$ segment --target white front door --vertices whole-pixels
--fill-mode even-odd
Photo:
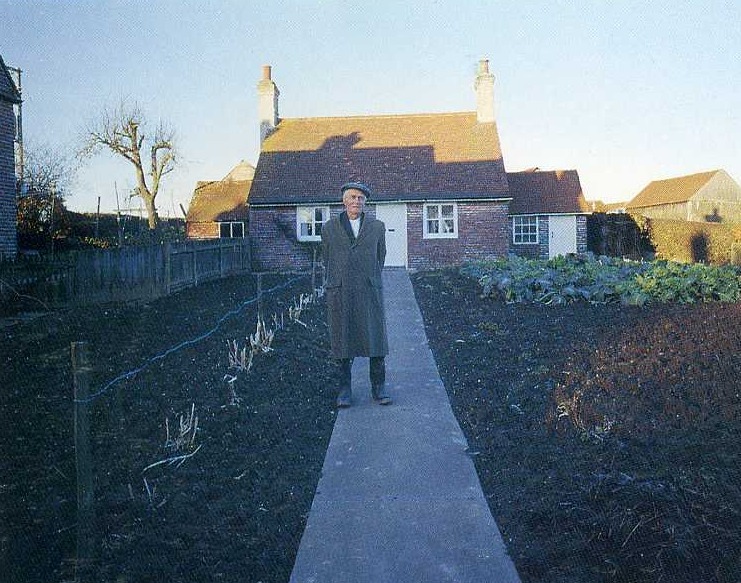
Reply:
[[[384,222],[386,227],[386,244],[387,252],[385,265],[389,267],[407,267],[407,235],[406,204],[376,204],[376,218]]]
[[[553,258],[559,255],[564,255],[577,252],[577,239],[576,216],[572,215],[566,216],[561,216],[551,215],[549,218],[549,257]]]

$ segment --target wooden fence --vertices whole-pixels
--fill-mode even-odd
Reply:
[[[10,301],[21,293],[51,307],[81,306],[104,302],[152,300],[205,281],[251,271],[249,239],[220,239],[211,241],[192,241],[148,246],[74,252],[61,258],[52,266],[40,266],[36,273],[4,280],[4,285],[0,285],[0,301]]]

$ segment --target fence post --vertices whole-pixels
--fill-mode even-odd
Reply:
[[[86,342],[72,342],[71,353],[74,387],[74,430],[77,478],[77,553],[76,570],[78,574],[77,580],[85,581],[90,579],[91,568],[95,557],[95,527],[94,500],[90,440],[90,405],[88,401],[90,394],[90,368],[88,346]]]
[[[193,285],[196,286],[198,285],[198,260],[197,262],[198,249],[196,244],[192,243],[190,246],[193,256],[192,260],[193,270]]]
[[[164,243],[164,276],[165,296],[169,296],[171,292],[172,270],[172,246],[169,241]]]

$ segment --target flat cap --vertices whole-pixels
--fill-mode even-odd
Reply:
[[[370,188],[366,185],[360,182],[348,182],[343,184],[340,190],[343,195],[346,190],[353,189],[359,190],[365,194],[366,198],[371,198],[373,193]]]

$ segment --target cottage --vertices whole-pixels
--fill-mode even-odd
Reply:
[[[575,170],[560,174],[538,172],[521,179],[514,173],[518,187],[514,194],[510,189],[502,155],[494,109],[494,77],[489,71],[488,61],[481,60],[475,78],[476,111],[455,113],[306,118],[280,118],[278,111],[279,92],[267,65],[258,84],[261,150],[250,193],[250,233],[254,269],[261,270],[305,269],[317,254],[323,223],[343,209],[339,199],[339,186],[348,181],[363,181],[375,192],[365,209],[387,224],[387,265],[416,269],[443,266],[465,261],[506,256],[511,250],[550,254],[550,246],[554,241],[572,237],[560,252],[572,252],[586,246],[586,229],[582,234],[580,214],[586,211]],[[516,194],[528,203],[514,206],[518,215],[510,218],[510,206]],[[558,225],[560,218],[571,217],[569,225]],[[570,240],[583,235],[583,244]],[[571,197],[566,201],[557,200],[560,195]]]
[[[591,212],[582,190],[577,170],[545,171],[534,169],[522,172],[506,173],[512,198],[509,209],[512,232],[512,252],[521,256],[543,259],[574,253],[584,253],[587,249],[587,217]]]
[[[248,199],[255,168],[243,160],[230,171],[228,175],[219,181],[202,181],[197,183],[186,216],[186,238],[193,239],[240,238],[246,237],[248,218]]]
[[[651,182],[626,205],[627,212],[657,219],[669,219],[696,222],[741,222],[741,186],[723,169],[655,181]]]
[[[15,162],[15,146],[16,122],[14,106],[21,103],[20,95],[10,74],[0,55],[0,259],[7,258],[15,258],[18,249],[17,244],[17,218]]]

